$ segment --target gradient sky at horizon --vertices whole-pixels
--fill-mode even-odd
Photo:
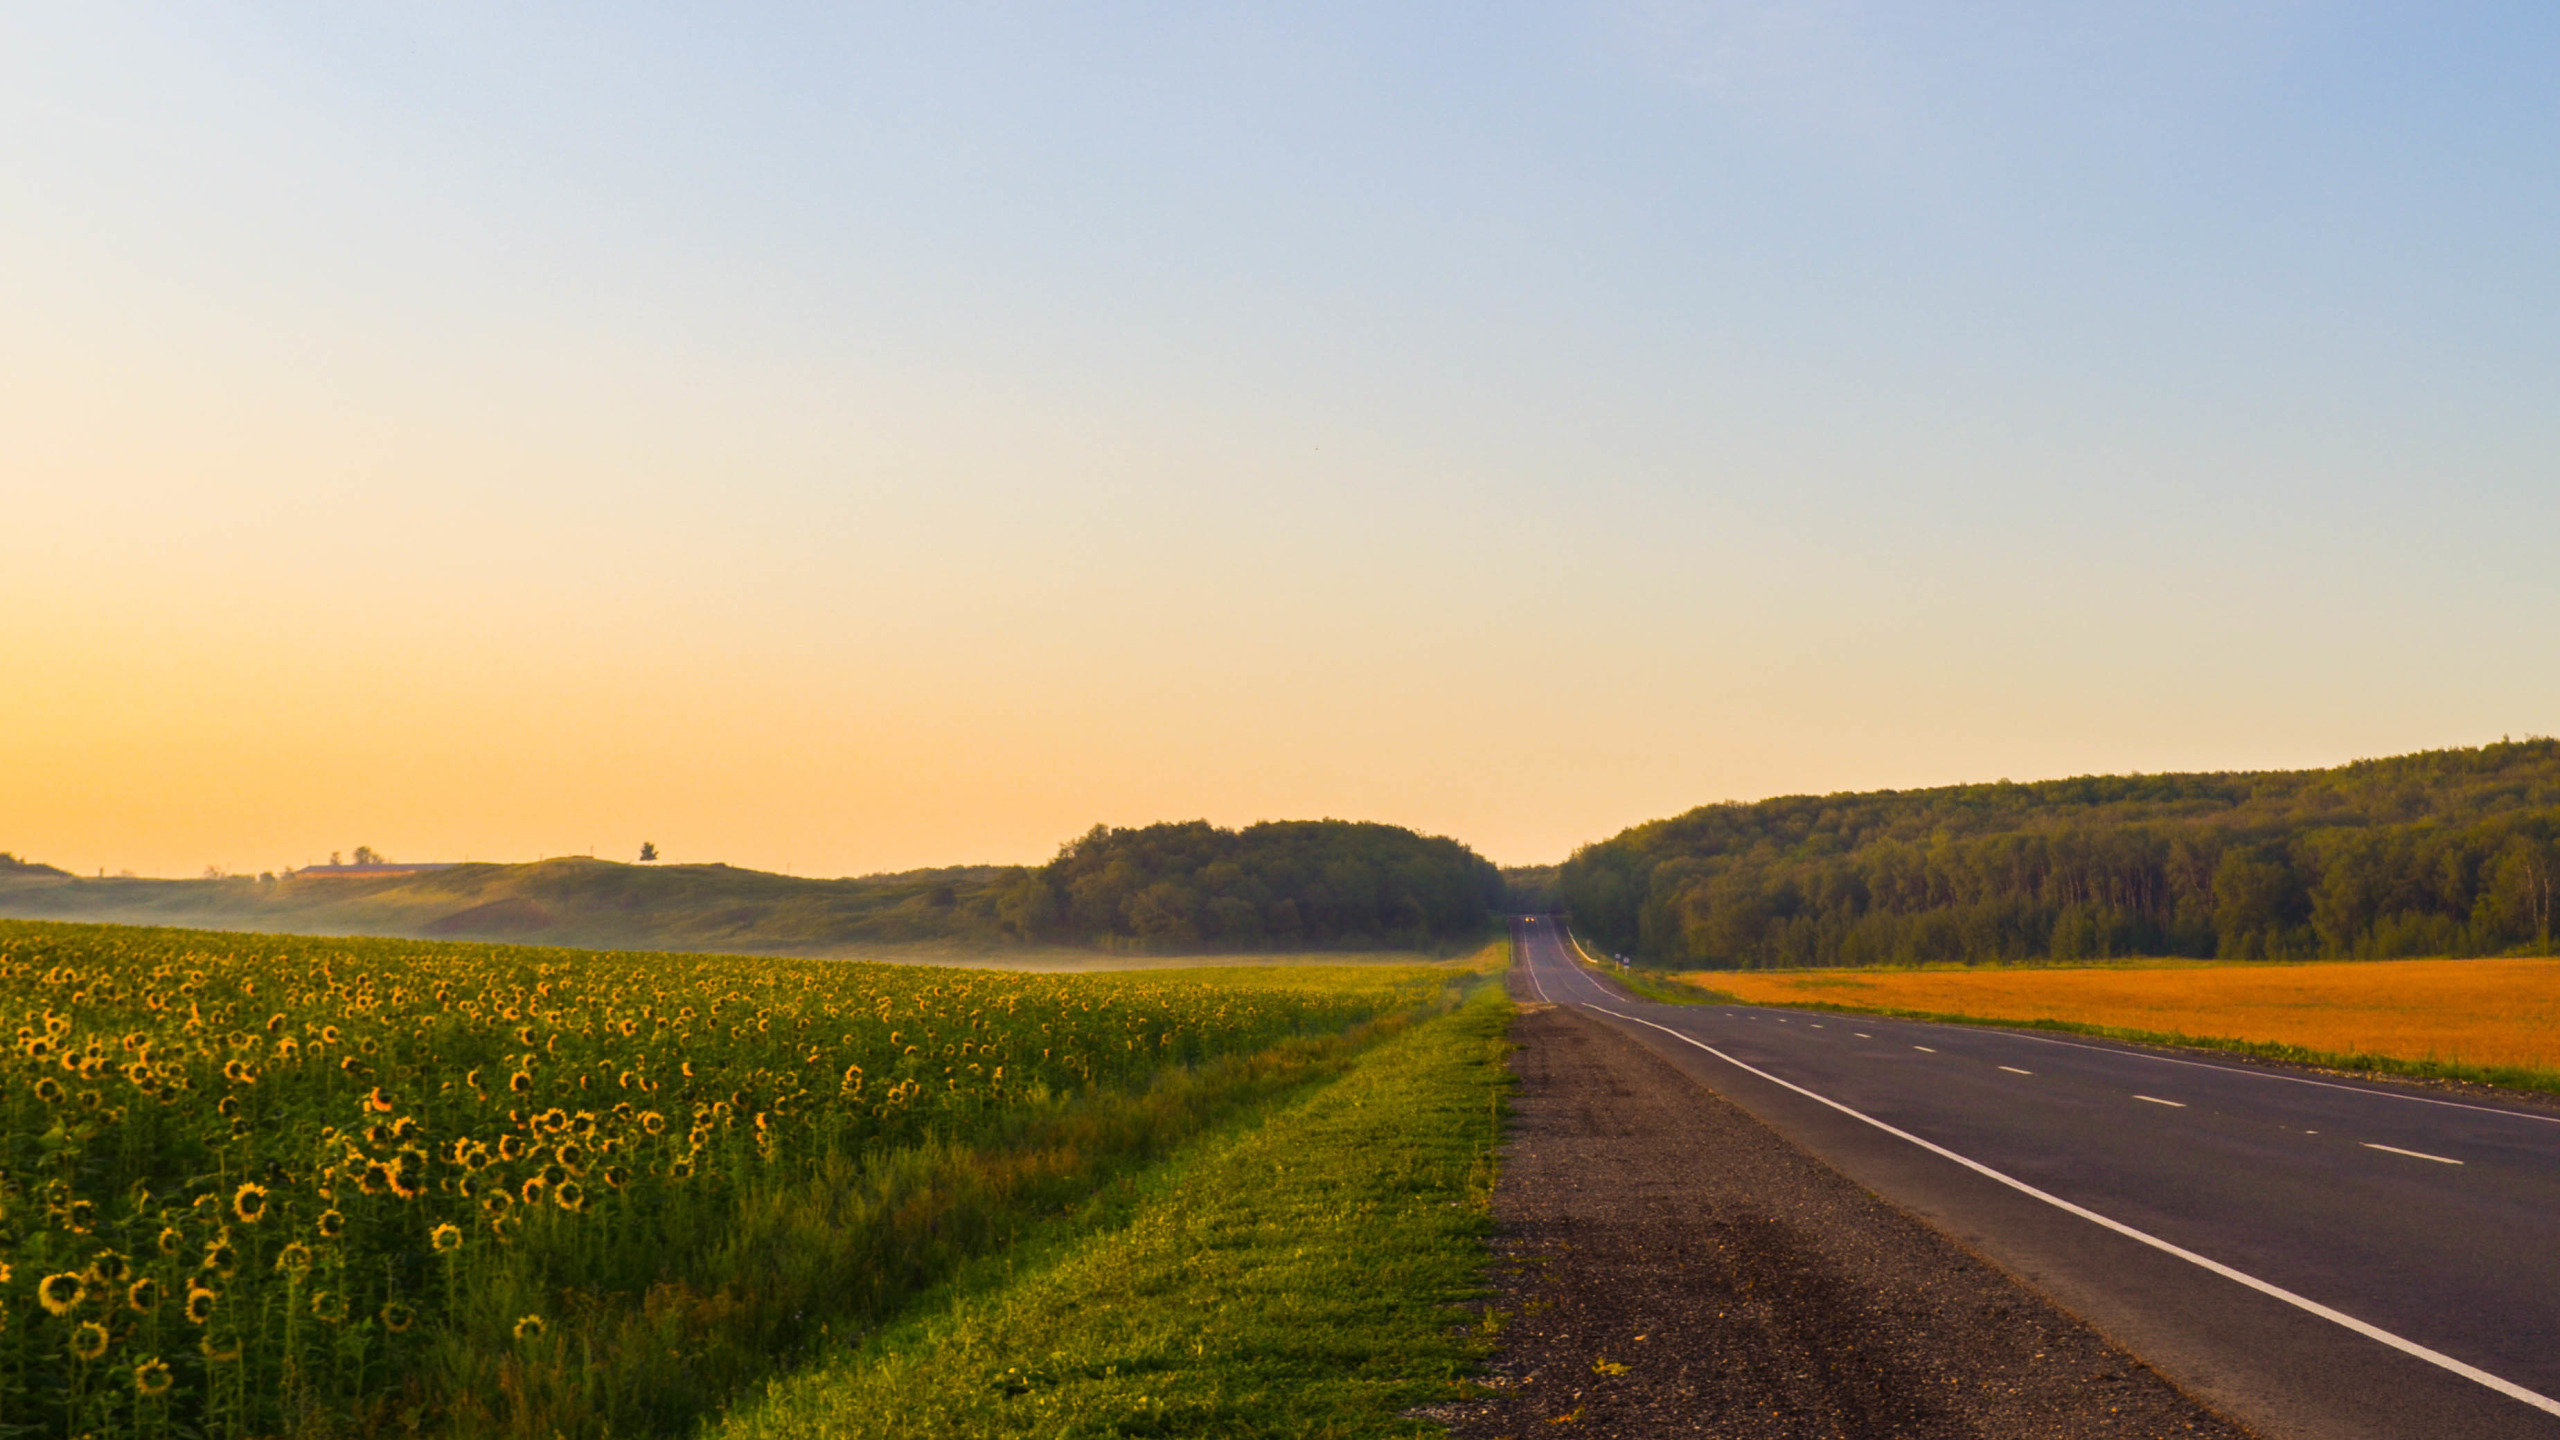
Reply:
[[[1043,857],[1090,823],[1335,816],[1413,824],[1518,864],[1717,798],[2109,771],[2289,767],[2558,730],[2560,171],[2560,10],[2534,5],[1628,3],[1548,6],[0,6],[0,553],[0,847],[84,871],[276,868],[365,844],[413,860],[635,852],[828,874]]]

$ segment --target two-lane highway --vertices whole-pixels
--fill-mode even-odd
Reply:
[[[2050,1035],[1744,1006],[1663,1005],[1642,1000],[1574,962],[1552,921],[1520,925],[1521,994],[1584,1010],[1626,1030],[1860,1183],[1940,1226],[2073,1309],[2173,1379],[2276,1437],[2560,1437],[2560,1262],[2560,1115]]]

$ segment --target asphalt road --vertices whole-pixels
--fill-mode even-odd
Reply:
[[[2453,1100],[2416,1091],[2049,1035],[1744,1006],[1665,1005],[1644,1001],[1569,960],[1556,925],[1521,925],[1522,992],[1601,1014],[1858,1183],[1942,1229],[2065,1305],[2180,1385],[2273,1440],[2497,1440],[2560,1435],[2560,1112]]]

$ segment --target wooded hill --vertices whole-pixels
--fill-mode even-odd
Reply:
[[[993,951],[1033,944],[1166,953],[1300,949],[1435,949],[1482,933],[1503,898],[1500,872],[1465,846],[1391,826],[1317,821],[1260,823],[1237,832],[1195,822],[1113,830],[1097,827],[1043,867],[956,867],[847,879],[808,879],[717,865],[628,865],[580,857],[377,875],[318,874],[178,880],[76,877],[24,861],[0,872],[0,916],[299,933],[516,941],[591,947],[822,954],[895,944]]]
[[[2560,741],[2537,739],[2365,761],[2326,770],[2113,776],[1785,798],[1705,806],[1580,849],[1563,867],[1558,889],[1575,926],[1595,943],[1652,965],[1757,968],[2155,955],[2270,959],[2549,952],[2560,849]]]

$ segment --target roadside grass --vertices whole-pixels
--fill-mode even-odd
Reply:
[[[2560,959],[2460,959],[2292,964],[2179,962],[2151,965],[1777,972],[1695,972],[1658,980],[1655,998],[1677,1002],[1765,1004],[1932,1021],[2034,1029],[2225,1052],[2333,1070],[2560,1092]]]
[[[1448,1014],[1415,1024],[1366,1051],[1339,1079],[1263,1121],[1203,1144],[1039,1240],[969,1270],[912,1320],[787,1380],[708,1429],[704,1440],[961,1440],[965,1437],[1279,1436],[1335,1439],[1438,1434],[1437,1426],[1406,1413],[1462,1394],[1488,1340],[1458,1306],[1480,1293],[1503,1102],[1510,1002],[1499,985],[1485,984]]]

